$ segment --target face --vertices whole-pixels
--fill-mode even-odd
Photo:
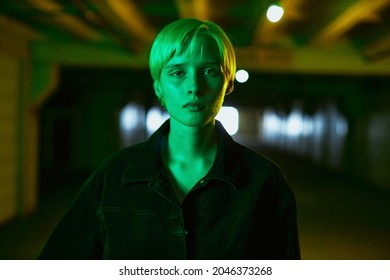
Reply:
[[[214,123],[215,116],[217,115],[223,103],[225,94],[227,87],[227,82],[221,67],[221,62],[219,56],[219,50],[217,44],[213,39],[206,36],[200,36],[197,40],[192,52],[187,51],[177,54],[170,59],[162,70],[160,80],[155,85],[156,95],[164,100],[165,106],[173,121],[186,126],[196,127],[203,126],[211,122]]]

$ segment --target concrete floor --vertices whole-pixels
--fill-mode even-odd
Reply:
[[[302,259],[328,260],[338,260],[343,259],[360,260],[390,259],[390,187],[386,190],[381,187],[370,185],[336,173],[324,170],[312,163],[301,161],[295,158],[270,152],[270,157],[283,169],[295,193],[297,201],[299,229],[302,255]]]
[[[272,152],[263,152],[277,163],[284,171],[296,195],[298,208],[299,227],[302,257],[304,259],[330,259],[334,260],[349,259],[355,260],[390,259],[390,189],[386,191],[324,170],[309,162],[302,161],[296,158]],[[64,212],[79,186],[75,184],[70,187],[64,187],[48,193],[41,197],[41,202],[38,210],[28,218],[20,219],[0,227],[0,259],[35,259],[57,222]]]

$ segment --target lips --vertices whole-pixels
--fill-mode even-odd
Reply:
[[[190,102],[189,102],[184,105],[183,104],[183,108],[189,109],[191,111],[200,111],[204,109],[205,107],[205,106],[198,102],[192,101]]]

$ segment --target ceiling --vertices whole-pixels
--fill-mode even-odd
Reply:
[[[6,0],[0,2],[0,26],[3,31],[9,27],[28,37],[32,44],[33,53],[37,59],[44,59],[63,64],[124,64],[144,66],[151,43],[158,32],[168,23],[182,17],[192,17],[214,21],[223,27],[237,48],[238,64],[257,70],[272,70],[326,72],[336,71],[353,74],[373,74],[390,75],[390,0],[283,0],[279,1],[267,0],[69,0]],[[274,3],[282,5],[285,12],[281,21],[277,23],[270,23],[265,16],[268,7]]]

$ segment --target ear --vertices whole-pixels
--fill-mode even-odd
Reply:
[[[159,98],[161,98],[163,95],[161,88],[161,85],[159,81],[155,81],[153,85],[155,92],[156,96]]]
[[[226,95],[230,94],[233,90],[234,88],[234,81],[229,81],[226,89],[225,94]]]

